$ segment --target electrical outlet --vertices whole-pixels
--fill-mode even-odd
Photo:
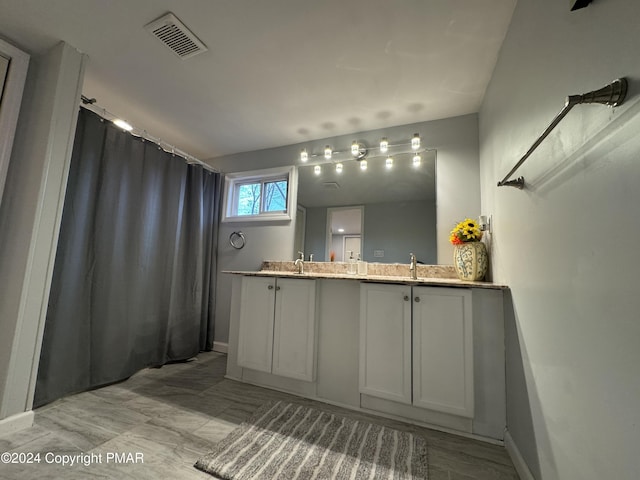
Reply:
[[[478,222],[480,225],[480,230],[484,232],[492,233],[492,215],[482,215],[478,217]]]

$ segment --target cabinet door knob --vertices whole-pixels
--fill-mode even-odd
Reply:
[[[278,291],[282,288],[279,286],[277,286],[276,289]]]
[[[416,301],[414,302],[420,302],[420,297],[418,296],[416,296],[414,300]]]
[[[275,287],[272,285],[268,285],[268,289],[271,290]]]
[[[409,296],[407,295],[405,295],[404,298],[405,301],[409,301]]]

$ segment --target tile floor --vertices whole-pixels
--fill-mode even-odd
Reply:
[[[161,368],[143,370],[124,382],[64,398],[36,410],[34,427],[11,435],[0,436],[0,452],[40,453],[40,464],[0,464],[0,479],[180,479],[213,479],[192,466],[199,457],[208,452],[213,444],[225,436],[266,401],[281,399],[306,404],[423,435],[429,443],[429,480],[518,480],[517,475],[504,448],[469,439],[356,412],[225,379],[226,356],[209,351],[191,362],[167,365]],[[61,464],[65,455],[81,463],[71,466]],[[115,453],[127,455],[118,459],[114,458]]]

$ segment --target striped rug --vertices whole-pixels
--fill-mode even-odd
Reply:
[[[216,445],[213,451],[196,462],[196,468],[226,480],[256,480],[269,479],[278,480],[309,479],[368,480],[387,479],[392,480],[427,479],[427,447],[424,439],[409,433],[335,415],[304,406],[280,402],[268,404],[261,408],[252,419],[242,424]]]

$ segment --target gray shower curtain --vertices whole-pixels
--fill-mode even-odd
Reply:
[[[220,176],[163,151],[157,145],[129,135],[88,110],[81,108],[70,170],[40,360],[34,403],[39,406],[66,395],[124,379],[143,368],[192,357],[200,351],[212,349],[217,228],[221,189]]]

